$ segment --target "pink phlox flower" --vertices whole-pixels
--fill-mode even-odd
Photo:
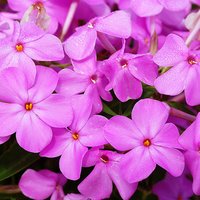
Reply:
[[[39,152],[50,143],[52,136],[52,131],[51,127],[63,128],[69,126],[72,120],[73,115],[71,106],[69,104],[66,98],[58,94],[52,94],[56,87],[58,80],[58,74],[53,70],[49,68],[41,66],[36,66],[37,71],[34,83],[30,88],[28,85],[27,80],[23,72],[18,68],[11,67],[3,70],[0,74],[0,88],[1,86],[0,94],[0,129],[1,127],[0,137],[8,136],[16,132],[16,138],[19,145],[26,150],[32,152]]]
[[[73,97],[72,98],[72,103],[73,111],[74,115],[72,123],[67,129],[54,129],[53,132],[54,132],[52,141],[40,154],[41,156],[50,157],[54,157],[61,156],[59,163],[60,169],[66,178],[73,180],[76,180],[80,178],[81,171],[83,158],[88,150],[88,147],[93,147],[106,144],[107,142],[104,137],[103,128],[107,120],[105,117],[98,115],[91,115],[92,107],[91,101],[88,96],[82,95],[78,95]]]
[[[123,156],[122,154],[118,154],[118,153],[106,150],[101,150],[98,148],[91,148],[86,154],[83,161],[83,165],[84,167],[88,167],[95,166],[92,172],[79,184],[78,189],[82,194],[91,198],[92,199],[102,199],[109,198],[112,192],[113,187],[113,183],[114,183],[118,190],[122,198],[122,199],[127,200],[131,197],[137,188],[137,183],[131,183],[126,182],[121,174],[121,170],[119,166],[120,161]]]
[[[66,179],[63,175],[59,173],[55,173],[51,171],[46,169],[44,170],[36,171],[32,169],[27,169],[24,173],[21,178],[19,183],[19,187],[22,192],[25,196],[35,200],[42,200],[46,199],[50,196],[50,200],[63,200],[64,196],[63,187],[67,180]]]
[[[93,19],[90,20],[87,24],[83,26],[78,28],[75,33],[70,36],[66,41],[64,46],[66,54],[72,59],[76,60],[80,60],[84,59],[90,55],[91,55],[94,50],[98,34],[103,33],[114,37],[123,38],[128,38],[131,34],[131,21],[130,14],[124,11],[116,11],[114,12],[113,12],[108,15],[101,17],[97,17]]]
[[[178,130],[174,124],[170,123],[166,123],[169,113],[169,107],[164,103],[160,102],[156,100],[148,99],[144,99],[136,103],[132,111],[132,120],[126,117],[122,116],[115,116],[110,119],[106,124],[104,128],[105,132],[105,137],[108,142],[115,148],[121,152],[131,150],[122,157],[120,166],[121,168],[121,172],[126,181],[132,183],[140,181],[146,178],[154,171],[156,164],[163,168],[167,171],[174,176],[179,176],[182,174],[184,167],[184,155],[176,148],[181,148],[178,142],[179,134]]]
[[[200,56],[199,45],[192,46],[192,44],[190,49],[185,44],[183,39],[177,35],[173,34],[167,35],[167,37],[165,42],[163,46],[155,55],[153,59],[155,63],[161,66],[168,67],[172,67],[168,71],[160,76],[155,80],[154,84],[159,93],[169,95],[177,95],[184,91],[187,103],[192,106],[200,104],[200,95],[199,91],[200,87],[199,81],[200,77]]]

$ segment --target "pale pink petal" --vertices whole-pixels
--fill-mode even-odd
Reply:
[[[132,118],[135,123],[136,126],[145,136],[146,137],[150,139],[156,136],[157,133],[159,132],[166,122],[168,118],[169,112],[169,108],[167,105],[167,104],[160,102],[156,100],[150,99],[143,99],[145,100],[141,100],[137,103],[135,105],[132,111]]]
[[[0,75],[0,88],[1,86],[0,93],[0,100],[6,102],[11,102],[9,103],[15,102],[21,104],[23,104],[27,99],[28,98],[27,89],[28,88],[27,81],[22,71],[16,68],[11,67],[7,69],[5,69],[3,70]]]
[[[72,141],[66,148],[61,157],[60,160],[59,164],[61,172],[62,172],[65,177],[71,180],[78,180],[80,177],[82,167],[82,163],[84,155],[85,155],[88,150],[88,148],[84,146],[78,141]]]
[[[67,40],[64,46],[65,51],[68,56],[72,59],[76,60],[80,60],[85,58],[92,54],[93,51],[95,46],[97,35],[96,31],[93,29],[88,28],[84,26],[84,27],[80,29],[67,39]]]
[[[78,94],[84,92],[90,83],[89,77],[87,75],[78,73],[73,71],[70,69],[64,69],[59,72],[59,79],[58,84],[56,90],[57,92],[65,95],[66,96],[71,96],[75,94]]]
[[[195,65],[197,66],[192,66],[188,71],[188,73],[185,85],[185,93],[186,101],[190,106],[194,106],[200,104],[200,92],[199,94],[200,88],[200,84],[199,82],[200,78],[200,74],[199,65]]]
[[[27,111],[18,127],[16,134],[16,138],[19,145],[26,150],[30,152],[37,153],[44,149],[51,141],[52,137],[52,132],[51,128],[42,121],[31,111]]]
[[[78,188],[79,192],[85,196],[89,197],[93,199],[105,199],[110,197],[112,190],[112,181],[109,176],[105,165],[102,163],[98,164],[97,164],[91,173],[79,184]]]
[[[166,147],[181,148],[181,147],[178,141],[180,135],[178,129],[175,125],[171,123],[168,123],[163,126],[165,127],[163,127],[152,141],[153,144],[160,146]]]
[[[158,74],[158,66],[153,63],[152,58],[150,55],[142,55],[128,61],[129,69],[132,75],[141,81],[149,85],[153,85],[154,82]]]
[[[138,16],[143,17],[151,16],[156,15],[160,13],[162,11],[163,7],[158,1],[159,0],[132,0],[131,3],[131,7],[132,9]]]
[[[183,61],[187,58],[188,53],[188,49],[184,42],[184,41],[180,36],[173,34],[169,34],[166,38],[165,42],[161,49],[156,53],[153,59],[155,63],[161,66],[167,66],[165,67],[173,66]]]
[[[127,153],[123,156],[120,164],[121,170],[122,175],[125,179],[127,181],[130,183],[135,183],[140,181],[146,178],[153,172],[156,167],[156,165],[154,161],[152,159],[148,148],[141,146],[135,148],[134,149]]]
[[[104,134],[107,141],[114,147],[118,150],[122,151],[126,151],[131,149],[136,146],[140,145],[140,144],[139,140],[142,140],[143,136],[136,127],[133,121],[126,117],[122,116],[114,116],[107,122],[104,128],[105,133]]]
[[[117,11],[113,12],[107,16],[98,19],[94,26],[97,31],[110,35],[116,37],[122,38],[126,38],[130,37],[131,33],[131,17],[129,13],[121,10],[122,11]]]
[[[136,183],[128,183],[121,174],[121,171],[118,164],[114,164],[109,168],[108,173],[118,190],[120,195],[122,198],[123,199],[130,199],[134,192],[136,191],[137,187],[138,184]]]
[[[125,102],[129,100],[130,99],[135,99],[139,98],[142,94],[142,86],[139,80],[136,79],[128,70],[129,69],[122,69],[124,70],[120,70],[115,78],[115,80],[113,84],[113,88],[115,93],[117,97],[120,101]]]
[[[10,135],[16,132],[17,129],[24,115],[25,111],[25,110],[21,105],[17,104],[12,104],[0,102],[0,131],[0,137],[2,137]]]
[[[73,117],[73,112],[69,101],[64,97],[60,95],[56,94],[52,94],[51,96],[44,100],[36,104],[34,104],[34,113],[39,116],[39,118],[52,127],[62,128],[67,127],[71,124]]]
[[[17,0],[13,1],[14,0],[8,0],[8,4],[11,9],[15,11],[23,11],[27,9],[34,1],[32,0],[26,0],[26,1],[22,3],[21,0]]]
[[[80,73],[78,74],[83,74],[91,76],[92,75],[96,72],[96,63],[97,65],[96,51],[92,51],[94,52],[89,56],[83,60],[80,61],[76,60],[72,60],[73,67],[75,72]]]
[[[53,61],[60,60],[64,58],[64,53],[63,48],[61,42],[56,36],[48,34],[45,35],[39,39],[36,40],[25,44],[24,51],[28,56],[35,60],[44,61]]]
[[[158,92],[162,94],[171,95],[177,95],[181,93],[185,88],[186,86],[186,82],[189,70],[189,68],[185,62],[182,62],[175,66],[170,69],[166,72],[160,76],[155,80],[154,85]]]
[[[91,114],[92,108],[91,100],[86,96],[84,95],[77,95],[72,97],[72,105],[74,116],[72,123],[70,126],[70,129],[73,131],[79,132],[85,125],[89,118]]]
[[[62,155],[66,147],[70,144],[71,140],[71,134],[65,129],[52,128],[53,134],[52,140],[51,141],[48,146],[47,146],[40,152],[40,156],[45,157],[50,157],[48,158],[57,157],[61,155]]]
[[[183,172],[185,164],[184,162],[184,158],[183,154],[179,151],[178,150],[166,147],[156,146],[158,145],[154,145],[150,147],[150,151],[152,158],[156,164],[163,168],[167,171],[172,175],[178,177],[176,176],[180,176]]]
[[[58,79],[58,74],[52,69],[45,67],[41,66],[37,66],[37,72],[35,82],[32,88],[28,90],[29,95],[29,99],[33,102],[36,103],[43,100],[44,99],[51,95],[52,93],[55,89],[57,85]]]
[[[45,176],[42,174],[31,169],[28,169],[22,176],[19,183],[19,187],[23,194],[28,197],[36,200],[40,200],[48,198],[53,192],[56,186],[56,183],[54,179],[49,177],[50,176]]]
[[[107,121],[108,120],[104,117],[99,115],[93,115],[87,122],[83,128],[81,129],[80,134],[80,141],[83,145],[91,147],[103,145],[107,143],[107,142],[104,137],[104,132],[103,128],[105,125]]]
[[[171,0],[159,0],[160,2],[167,10],[176,11],[185,10],[183,9],[189,8],[190,4],[189,6],[189,0],[175,0],[177,1]]]

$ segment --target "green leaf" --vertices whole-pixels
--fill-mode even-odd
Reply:
[[[33,163],[40,158],[38,154],[33,154],[26,151],[19,147],[19,146],[16,142],[10,146],[9,149],[4,152],[0,157],[0,181],[1,181],[10,177],[24,169]]]
[[[104,103],[103,104],[103,112],[112,116],[114,116],[118,114],[116,113],[109,107]]]

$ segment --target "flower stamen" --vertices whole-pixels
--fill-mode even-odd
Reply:
[[[149,147],[151,144],[151,140],[150,139],[146,139],[143,141],[143,145],[146,147]]]
[[[26,103],[25,105],[25,109],[28,111],[32,110],[33,108],[33,104],[31,103]]]
[[[72,138],[75,140],[78,140],[79,138],[79,134],[75,132],[75,133],[72,134]]]
[[[108,156],[104,155],[103,154],[100,158],[100,159],[103,163],[107,163],[109,160]]]
[[[20,42],[18,45],[17,43],[15,47],[17,51],[18,52],[22,52],[24,48],[22,44]]]

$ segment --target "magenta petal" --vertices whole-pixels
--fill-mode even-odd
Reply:
[[[70,37],[67,40],[64,46],[65,51],[67,55],[71,58],[75,60],[80,60],[85,58],[92,54],[93,51],[95,46],[97,35],[96,31],[93,29],[88,28],[84,26],[76,32]]]
[[[164,125],[164,126],[152,141],[155,145],[162,146],[166,147],[181,148],[181,147],[178,141],[180,135],[178,129],[175,125],[171,123],[168,123]]]
[[[102,147],[94,147],[90,149],[89,149],[85,155],[83,161],[83,167],[88,167],[95,166],[98,161],[99,161],[100,157],[100,148]]]
[[[25,103],[28,97],[27,90],[28,87],[26,79],[22,71],[16,68],[9,68],[3,70],[0,75],[0,88],[1,86],[0,93],[0,99],[1,101],[13,103],[13,102],[18,103]]]
[[[144,56],[139,56],[135,58],[128,61],[129,67],[129,69],[132,75],[141,81],[147,84],[152,85],[153,85],[154,82],[158,74],[158,69],[157,65],[154,64],[152,60],[152,57],[148,55],[142,55]]]
[[[178,150],[166,147],[163,147],[155,145],[151,147],[150,146],[150,151],[152,158],[156,164],[157,164],[163,168],[171,174],[171,175],[176,176],[180,176],[183,172],[185,163],[184,162],[184,158],[183,154],[179,151]]]
[[[34,113],[36,113],[39,117],[39,118],[52,127],[61,128],[67,127],[71,124],[73,117],[73,112],[70,104],[68,100],[64,97],[60,95],[56,94],[52,94],[51,96],[44,100],[36,104],[34,104]]]
[[[21,147],[30,152],[37,153],[44,149],[50,142],[52,138],[52,132],[51,128],[38,118],[32,111],[31,111],[26,112],[26,113],[18,126],[17,132],[16,133],[16,137],[17,141]]]
[[[188,77],[189,68],[185,62],[183,62],[173,67],[166,72],[160,76],[155,80],[154,85],[158,92],[162,94],[171,95],[176,95],[180,94],[185,88],[186,82],[187,75]]]
[[[53,35],[47,34],[45,35],[39,39],[25,44],[24,52],[30,57],[35,60],[43,61],[47,61],[60,60],[64,58],[64,53],[62,45],[60,40],[56,37]]]
[[[30,88],[28,92],[29,94],[29,99],[34,103],[41,101],[51,95],[54,90],[55,90],[58,80],[58,74],[53,70],[49,68],[41,66],[37,66],[37,70],[36,79],[34,84],[32,88]]]
[[[190,106],[194,106],[200,104],[200,92],[199,94],[200,88],[200,84],[199,82],[200,78],[200,74],[199,65],[195,65],[197,66],[192,67],[188,70],[187,81],[186,79],[185,93],[186,101]]]
[[[86,153],[88,150],[88,148],[84,146],[78,141],[71,141],[71,143],[67,146],[60,159],[59,165],[61,171],[65,177],[71,180],[78,180],[80,177],[82,165],[83,158]]]
[[[6,136],[4,137],[0,137],[0,144],[2,144],[8,141],[10,137],[11,136]]]
[[[28,197],[36,200],[40,200],[48,198],[53,192],[56,187],[56,182],[54,179],[44,175],[31,169],[28,169],[22,176],[19,183],[19,187],[23,194]]]
[[[139,80],[136,79],[128,70],[129,69],[122,69],[124,70],[120,70],[116,76],[115,79],[113,87],[115,93],[117,97],[120,101],[124,102],[130,99],[135,99],[139,98],[142,94],[142,86]]]
[[[44,157],[48,157],[53,158],[51,157],[56,157],[61,156],[65,149],[71,141],[69,138],[71,138],[71,134],[68,133],[66,129],[62,129],[54,128],[52,129],[53,133],[53,136],[51,142],[40,152],[40,156]]]
[[[132,118],[135,123],[136,127],[148,138],[152,138],[155,137],[155,136],[164,125],[168,118],[169,112],[169,108],[167,105],[167,104],[160,102],[156,100],[150,99],[143,99],[145,100],[141,100],[137,103],[135,105],[132,111]]]
[[[164,7],[168,10],[174,11],[178,11],[183,10],[189,7],[189,0],[175,0],[177,1],[171,0],[159,0]]]
[[[78,188],[79,192],[85,196],[89,197],[93,199],[105,199],[110,197],[112,190],[112,181],[108,174],[106,167],[103,163],[99,163],[101,164],[97,164],[91,173],[79,184]]]
[[[103,145],[107,143],[107,142],[104,137],[104,132],[103,128],[105,125],[107,121],[108,120],[104,117],[99,115],[95,115],[90,118],[89,119],[83,128],[81,129],[80,134],[80,141],[83,145],[91,147]]]
[[[72,123],[70,126],[70,129],[77,132],[83,128],[88,120],[91,114],[92,108],[91,100],[85,95],[77,95],[72,97],[72,106],[74,115]]]
[[[125,179],[127,181],[130,183],[135,183],[140,181],[146,178],[153,172],[156,167],[156,164],[152,159],[148,148],[141,146],[139,146],[127,153],[123,156],[120,162],[121,171],[122,175]]]
[[[136,146],[140,145],[139,139],[140,141],[143,137],[143,136],[136,127],[133,121],[126,117],[122,116],[114,116],[108,121],[104,128],[105,132],[105,137],[108,142],[114,147],[118,150],[122,151],[126,151],[131,149]]]
[[[180,36],[173,34],[169,34],[167,37],[165,42],[161,49],[156,53],[153,59],[155,63],[161,66],[167,66],[165,67],[173,66],[177,64],[182,61],[183,61],[187,58],[188,50],[187,46],[185,45],[184,41]]]
[[[2,137],[10,135],[16,132],[19,125],[25,113],[24,108],[20,105],[16,104],[12,104],[4,103],[0,102],[0,131],[0,137]]]
[[[75,72],[70,69],[64,69],[59,72],[59,79],[58,84],[56,90],[57,92],[62,94],[66,96],[71,96],[75,94],[78,94],[84,92],[90,83],[89,77],[87,75]]]
[[[109,35],[122,38],[126,38],[130,37],[131,33],[131,19],[130,14],[126,12],[121,10],[122,11],[117,11],[113,12],[107,16],[100,18],[95,24],[95,29],[100,32],[102,32]]]
[[[187,151],[185,154],[186,161],[187,165],[191,172],[193,179],[193,183],[192,185],[193,191],[196,195],[200,195],[200,182],[199,184],[200,177],[200,165],[199,152],[195,151]]]
[[[156,15],[160,13],[162,11],[163,7],[159,2],[158,0],[133,0],[135,1],[131,1],[131,7],[138,16],[143,17]]]
[[[118,190],[120,195],[122,198],[123,199],[130,199],[133,194],[137,188],[138,183],[130,183],[126,182],[124,178],[121,174],[121,171],[118,164],[115,164],[113,165],[109,168],[108,173]]]

